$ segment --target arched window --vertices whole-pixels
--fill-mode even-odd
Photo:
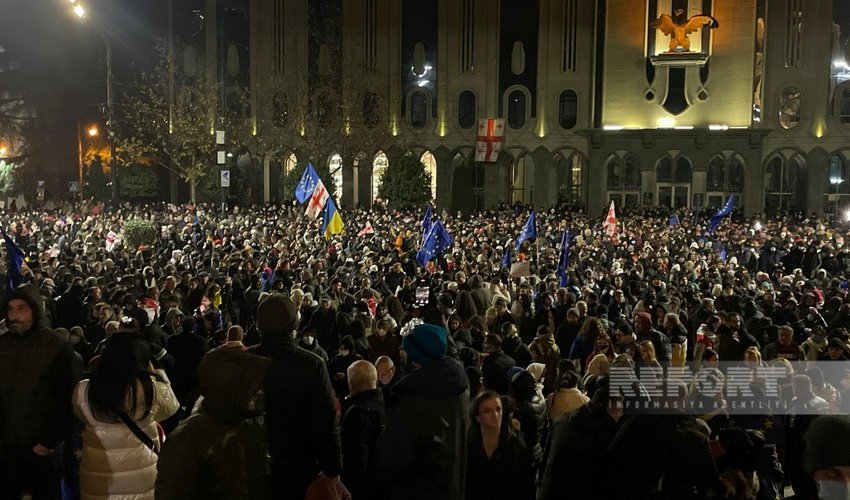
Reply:
[[[850,88],[844,87],[841,92],[839,115],[840,123],[845,126],[850,126]]]
[[[272,120],[275,127],[285,127],[288,122],[288,101],[286,95],[283,93],[276,93],[273,99],[273,115]]]
[[[526,96],[524,92],[520,90],[514,90],[509,94],[508,101],[508,125],[513,129],[520,129],[525,126],[527,109]]]
[[[638,162],[632,155],[624,152],[619,152],[609,157],[606,163],[608,196],[608,200],[613,200],[617,206],[628,207],[636,207],[640,205],[641,175]]]
[[[794,87],[787,87],[781,91],[779,107],[779,122],[781,127],[785,129],[791,129],[797,126],[800,121],[801,99],[800,90]]]
[[[847,210],[850,206],[850,168],[850,164],[841,153],[835,153],[830,158],[828,173],[824,190],[824,213],[833,214],[838,214]]]
[[[458,123],[461,129],[467,129],[471,128],[475,125],[476,117],[476,99],[475,94],[471,91],[468,90],[461,92],[458,98]]]
[[[577,122],[577,93],[569,88],[561,93],[559,99],[559,123],[562,128],[567,129],[571,129],[575,127]]]
[[[278,186],[279,186],[279,200],[287,200],[292,198],[294,193],[295,185],[298,181],[298,179],[293,179],[294,175],[292,172],[297,169],[298,161],[294,152],[286,156],[281,164],[281,169]]]
[[[735,206],[743,206],[742,199],[744,183],[744,172],[743,161],[738,153],[730,156],[718,155],[711,159],[708,167],[706,185],[707,206],[711,208],[719,208],[723,205],[730,195],[735,195]]]
[[[425,151],[420,158],[420,161],[429,175],[430,179],[431,198],[436,200],[437,194],[437,163],[433,154],[429,151]]]
[[[340,154],[333,154],[329,161],[329,171],[334,184],[333,196],[337,206],[341,206],[341,199],[343,191],[343,184],[342,159]]]
[[[692,179],[692,165],[690,161],[687,157],[681,156],[676,160],[676,168],[674,178],[674,182],[679,183],[690,183]]]
[[[410,97],[410,123],[413,128],[418,129],[422,129],[427,125],[428,119],[428,97],[425,91],[414,91]]]
[[[656,182],[672,182],[673,180],[672,160],[668,156],[664,156],[657,162],[656,169]]]
[[[386,155],[381,151],[379,151],[374,158],[372,172],[372,201],[378,198],[378,194],[382,178],[388,166],[388,160]]]
[[[379,97],[377,93],[373,92],[365,92],[363,100],[363,117],[365,126],[370,129],[376,127],[379,121],[379,114],[378,110],[379,104]]]
[[[767,164],[765,170],[765,213],[774,214],[798,209],[797,182],[799,174],[801,160],[796,156],[787,162],[782,156],[774,156]]]

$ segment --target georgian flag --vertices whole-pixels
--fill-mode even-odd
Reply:
[[[603,227],[606,235],[610,237],[615,244],[618,242],[618,230],[619,232],[618,224],[615,212],[615,205],[612,199],[605,222],[603,223]]]
[[[312,219],[316,219],[324,207],[329,195],[321,180],[319,180],[316,184],[314,191],[308,202],[305,215]]]
[[[105,241],[105,247],[107,252],[112,252],[115,246],[117,238],[117,234],[114,231],[110,230],[107,234]]]
[[[369,221],[367,221],[366,224],[363,229],[360,230],[357,235],[358,237],[362,237],[368,234],[375,234],[375,233],[374,229]]]

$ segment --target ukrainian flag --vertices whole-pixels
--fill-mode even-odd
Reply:
[[[327,239],[330,239],[332,236],[343,232],[344,228],[344,224],[332,197],[329,197],[323,211],[323,220],[322,231]]]

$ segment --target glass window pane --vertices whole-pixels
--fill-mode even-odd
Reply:
[[[707,174],[707,187],[708,191],[722,191],[724,187],[724,160],[720,157],[715,157],[710,162]]]
[[[625,198],[624,207],[638,207],[640,203],[640,193],[626,193]]]
[[[743,193],[744,189],[744,169],[743,164],[739,158],[740,157],[735,156],[728,161],[727,170],[727,190],[730,192],[739,193]],[[736,199],[736,204],[740,204],[740,199]]]
[[[850,125],[850,89],[844,88],[841,93],[840,112],[840,122],[846,126]]]
[[[672,187],[670,186],[659,187],[658,194],[658,205],[665,207],[672,207],[673,196]]]
[[[333,191],[334,200],[338,206],[341,206],[341,197],[343,189],[342,159],[340,154],[334,154],[329,161],[329,169],[335,186],[334,193]]]
[[[617,189],[622,187],[624,178],[623,165],[622,159],[615,157],[608,158],[607,170],[608,174],[607,179],[607,184],[609,189]]]
[[[411,95],[410,114],[410,122],[412,127],[416,129],[421,129],[425,127],[427,123],[427,117],[428,99],[426,93],[422,91],[416,91]]]
[[[692,168],[691,163],[689,159],[685,157],[679,157],[676,162],[676,167],[674,181],[678,183],[691,183],[691,172]]]
[[[793,87],[789,87],[782,90],[780,98],[779,120],[781,126],[786,129],[790,129],[795,127],[799,124],[800,118],[801,97],[799,89]]]
[[[387,156],[380,150],[376,155],[373,162],[372,177],[372,198],[373,202],[378,197],[378,193],[383,175],[388,165]]]
[[[670,158],[664,155],[658,162],[656,168],[656,180],[659,182],[673,182],[672,162]]]
[[[575,127],[577,120],[577,95],[575,91],[571,90],[566,90],[561,93],[559,101],[559,122],[562,128],[569,129]]]
[[[623,161],[625,165],[625,180],[624,184],[626,188],[639,189],[641,186],[641,175],[637,159],[629,155],[624,158]]]
[[[473,127],[475,125],[476,117],[476,101],[475,94],[470,91],[462,91],[458,99],[458,123],[461,128],[466,129]]]
[[[368,92],[364,94],[363,105],[363,112],[364,124],[369,128],[373,128],[378,125],[379,118],[378,107],[379,103],[378,94],[373,92]]]
[[[520,129],[525,125],[526,119],[526,97],[525,93],[519,90],[515,90],[509,95],[508,104],[508,123],[511,128],[516,129]]]

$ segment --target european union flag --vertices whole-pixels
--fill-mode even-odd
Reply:
[[[447,231],[441,221],[437,220],[432,226],[424,240],[422,246],[416,256],[417,262],[423,267],[436,256],[441,254],[452,245],[453,239]]]
[[[715,213],[710,219],[708,231],[707,230],[708,234],[712,234],[715,230],[720,224],[724,218],[731,214],[733,210],[733,205],[734,195],[730,195],[727,201],[722,208]]]
[[[320,179],[317,173],[311,163],[308,164],[295,190],[295,196],[299,203],[303,203],[309,199],[313,194]]]
[[[722,262],[725,263],[727,259],[727,251],[725,245],[721,247],[719,254],[719,256]]]
[[[516,242],[515,248],[518,252],[524,241],[537,238],[536,219],[536,214],[533,210],[530,214],[524,227]]]
[[[679,219],[678,214],[674,214],[668,219],[669,226],[676,226],[680,224],[680,220]]]
[[[423,237],[427,236],[432,224],[433,213],[432,212],[432,205],[428,202],[427,206],[422,223],[422,231]]]
[[[570,262],[569,233],[569,229],[565,228],[561,241],[561,251],[557,270],[560,278],[560,287],[566,287],[568,282],[568,270]]]
[[[501,263],[501,267],[504,268],[510,268],[511,264],[511,258],[510,247],[506,245]]]
[[[9,290],[17,289],[23,281],[21,270],[25,257],[24,253],[20,249],[7,234],[4,230],[0,230],[5,241],[7,257],[7,271]]]

